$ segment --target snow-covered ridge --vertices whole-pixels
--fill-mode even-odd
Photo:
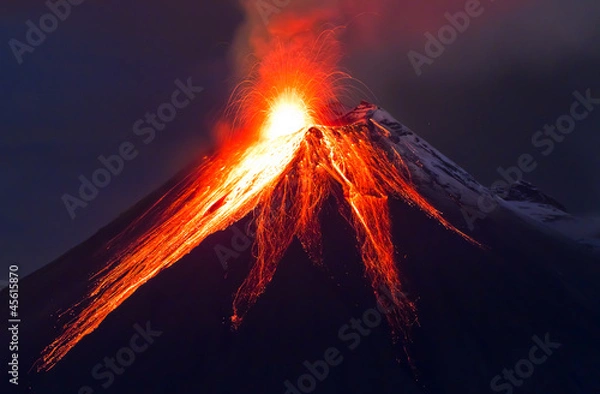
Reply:
[[[568,213],[563,205],[528,182],[519,182],[510,186],[508,192],[501,190],[491,190],[478,182],[466,171],[436,149],[384,110],[370,103],[362,102],[359,106],[344,116],[342,121],[350,123],[369,122],[389,133],[387,137],[404,160],[411,174],[414,184],[426,195],[449,206],[454,206],[457,211],[482,212],[477,203],[485,199],[492,199],[521,217],[547,230],[556,231],[592,250],[600,251],[600,218],[578,218]]]

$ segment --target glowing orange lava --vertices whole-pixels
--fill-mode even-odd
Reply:
[[[376,126],[365,121],[345,126],[324,126],[331,115],[327,109],[342,92],[345,75],[335,71],[333,59],[323,56],[324,48],[320,45],[304,50],[279,48],[261,62],[252,79],[237,90],[235,118],[243,134],[236,143],[222,148],[220,152],[160,200],[170,201],[166,207],[159,202],[106,247],[112,254],[105,267],[93,277],[93,286],[86,299],[65,313],[76,314],[52,343],[45,348],[37,364],[37,370],[49,370],[85,336],[93,332],[105,318],[146,282],[182,258],[211,234],[224,229],[253,212],[256,235],[254,246],[255,263],[234,297],[232,323],[237,326],[271,281],[281,257],[296,236],[314,262],[321,259],[319,212],[325,200],[333,193],[344,208],[355,231],[367,275],[379,301],[385,301],[384,288],[396,307],[388,316],[392,328],[401,330],[415,320],[415,306],[402,296],[398,270],[394,256],[388,202],[389,197],[400,198],[419,207],[430,216],[470,241],[475,242],[451,225],[412,186],[402,160],[386,138],[375,140],[370,134]]]

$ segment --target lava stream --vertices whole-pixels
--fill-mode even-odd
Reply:
[[[299,239],[313,261],[321,261],[321,236],[318,211],[332,193],[350,214],[348,218],[354,228],[367,275],[379,301],[384,302],[383,292],[391,294],[391,301],[396,307],[388,316],[392,328],[401,332],[415,320],[415,306],[402,296],[398,269],[394,257],[388,202],[389,197],[400,198],[417,206],[430,216],[470,241],[475,242],[450,224],[414,189],[402,160],[386,138],[374,139],[371,134],[376,132],[365,123],[333,127],[321,125],[326,104],[336,98],[333,79],[337,74],[331,71],[331,66],[302,53],[293,53],[293,60],[280,56],[263,62],[252,94],[246,97],[241,106],[250,106],[245,125],[253,139],[224,149],[206,164],[185,179],[147,213],[135,221],[125,232],[130,238],[118,237],[107,246],[112,255],[105,267],[93,277],[93,286],[85,300],[64,313],[75,315],[55,340],[44,349],[36,365],[38,370],[49,370],[69,352],[83,337],[93,332],[105,318],[146,282],[190,252],[211,234],[225,229],[252,212],[256,229],[254,248],[256,260],[247,277],[234,296],[232,324],[237,326],[271,281],[280,260],[295,236]],[[123,246],[123,239],[135,239]],[[160,206],[168,200],[168,207]]]

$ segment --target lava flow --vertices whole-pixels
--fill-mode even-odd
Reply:
[[[256,68],[252,79],[237,90],[233,116],[238,134],[212,158],[185,179],[106,247],[111,256],[105,267],[93,276],[93,286],[85,299],[64,313],[75,317],[65,325],[59,336],[44,349],[36,365],[38,371],[49,370],[85,336],[93,332],[105,318],[146,282],[190,252],[211,234],[223,230],[249,214],[253,214],[256,237],[254,244],[255,261],[247,277],[234,296],[232,325],[236,327],[273,278],[279,261],[294,238],[298,238],[313,261],[321,262],[320,208],[329,196],[335,196],[355,231],[366,273],[380,302],[389,297],[396,307],[388,316],[392,328],[401,332],[415,320],[415,306],[402,295],[398,269],[394,258],[388,198],[400,198],[420,208],[427,214],[471,242],[475,242],[446,221],[414,188],[401,158],[386,138],[372,138],[378,126],[366,121],[348,125],[331,125],[331,106],[343,92],[346,75],[335,71],[335,60],[328,56],[323,59],[324,47],[319,46],[302,50],[280,47],[264,59]]]

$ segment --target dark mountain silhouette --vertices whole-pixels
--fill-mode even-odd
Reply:
[[[89,278],[106,262],[104,245],[147,209],[191,170],[187,168],[161,189],[152,194],[83,243],[20,283],[20,390],[33,393],[365,393],[526,393],[587,394],[600,392],[600,301],[598,287],[600,261],[594,251],[559,233],[548,229],[547,224],[507,206],[512,201],[542,205],[548,203],[560,211],[562,206],[524,182],[496,209],[480,218],[470,234],[485,245],[484,249],[473,245],[401,200],[392,200],[393,237],[405,292],[417,305],[419,323],[413,326],[411,342],[394,341],[386,320],[362,322],[360,329],[352,327],[351,319],[375,318],[376,300],[364,275],[353,229],[339,213],[336,198],[330,198],[322,212],[324,265],[316,267],[295,240],[282,260],[273,281],[236,332],[230,326],[232,296],[248,272],[252,259],[251,239],[239,236],[251,218],[247,217],[228,230],[213,234],[183,259],[142,286],[49,372],[38,373],[31,367],[44,347],[59,333],[68,316],[58,318],[57,311],[67,309],[81,299],[90,285]],[[388,137],[406,161],[418,190],[443,212],[445,217],[463,229],[463,209],[476,209],[479,196],[499,197],[476,182],[471,176],[381,109],[365,103],[346,116],[345,122],[362,120],[390,131]],[[515,368],[527,377],[514,373],[514,384],[504,373]],[[326,374],[321,359],[336,359]],[[223,250],[233,251],[223,263]],[[411,362],[407,362],[403,348],[407,348]]]

